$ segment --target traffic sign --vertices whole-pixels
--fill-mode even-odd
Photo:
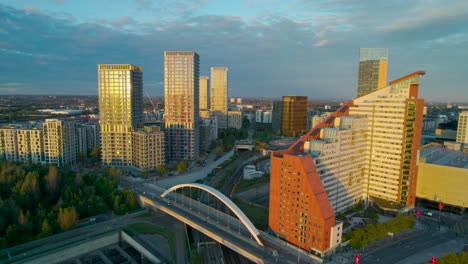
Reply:
[[[438,209],[441,210],[442,210],[444,206],[443,203],[439,203],[438,205]]]

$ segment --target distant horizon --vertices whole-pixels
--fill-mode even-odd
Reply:
[[[80,95],[74,94],[76,95],[70,94],[0,94],[0,97],[12,97],[19,96],[17,97],[40,96],[53,96],[74,97],[98,97],[98,95]],[[465,101],[459,101],[455,102],[453,101],[429,101],[423,98],[425,103],[425,104],[430,103],[436,103],[453,104],[457,105],[464,104],[468,105],[468,101],[464,102]],[[339,101],[346,102],[357,98],[347,99],[326,98],[316,99],[312,99],[308,97],[308,101]],[[281,97],[249,97],[235,96],[231,96],[227,98],[255,99],[263,99],[268,100],[281,99]],[[149,96],[152,98],[164,98],[164,96]],[[292,94],[284,95],[285,96],[296,96]],[[143,99],[148,98],[147,96],[144,96]],[[296,95],[301,96],[303,95]]]

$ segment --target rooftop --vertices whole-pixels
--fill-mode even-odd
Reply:
[[[441,146],[429,146],[421,149],[420,156],[421,157],[426,159],[426,163],[434,164],[453,167],[464,168],[468,169],[468,154],[461,151],[446,149]]]

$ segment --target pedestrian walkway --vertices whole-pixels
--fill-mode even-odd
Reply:
[[[206,177],[213,170],[220,165],[225,161],[233,156],[235,151],[233,148],[232,150],[226,153],[220,158],[212,163],[206,164],[206,166],[194,171],[188,172],[184,174],[176,176],[171,176],[160,180],[156,182],[156,185],[165,188],[169,188],[175,185],[185,183],[192,183],[198,180]]]

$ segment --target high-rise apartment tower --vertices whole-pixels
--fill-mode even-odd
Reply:
[[[165,91],[164,95],[165,105],[165,109],[166,149],[166,159],[170,161],[189,160],[195,159],[199,154],[199,55],[192,51],[164,51],[164,83]]]
[[[459,114],[456,143],[457,142],[460,143],[468,144],[468,111],[464,111]]]
[[[227,120],[228,116],[227,100],[228,100],[228,67],[212,67],[211,70],[211,108],[210,108],[212,115],[216,116],[218,124],[218,129],[226,129],[228,124]]]
[[[281,116],[282,120],[281,123],[282,129],[281,127],[282,134],[289,136],[297,136],[301,133],[305,133],[307,128],[307,109],[308,107],[307,96],[282,96],[282,112]]]
[[[142,68],[140,67],[128,64],[98,64],[98,82],[100,123],[102,163],[106,165],[119,166],[132,166],[132,132],[142,125],[143,121],[143,95]]]
[[[55,119],[46,119],[43,125],[44,164],[55,164],[58,166],[62,166],[70,164],[75,164],[77,160],[77,150],[76,126],[75,122],[66,121]]]
[[[272,126],[273,132],[278,133],[278,132],[281,133],[281,129],[282,113],[282,100],[274,100],[272,103]]]
[[[384,48],[360,48],[359,55],[358,85],[357,90],[357,97],[363,96],[386,86],[387,71],[388,53],[388,49]]]
[[[199,79],[199,97],[200,95],[199,102],[199,109],[202,110],[208,110],[210,107],[209,85],[209,77],[207,76],[200,76]]]

